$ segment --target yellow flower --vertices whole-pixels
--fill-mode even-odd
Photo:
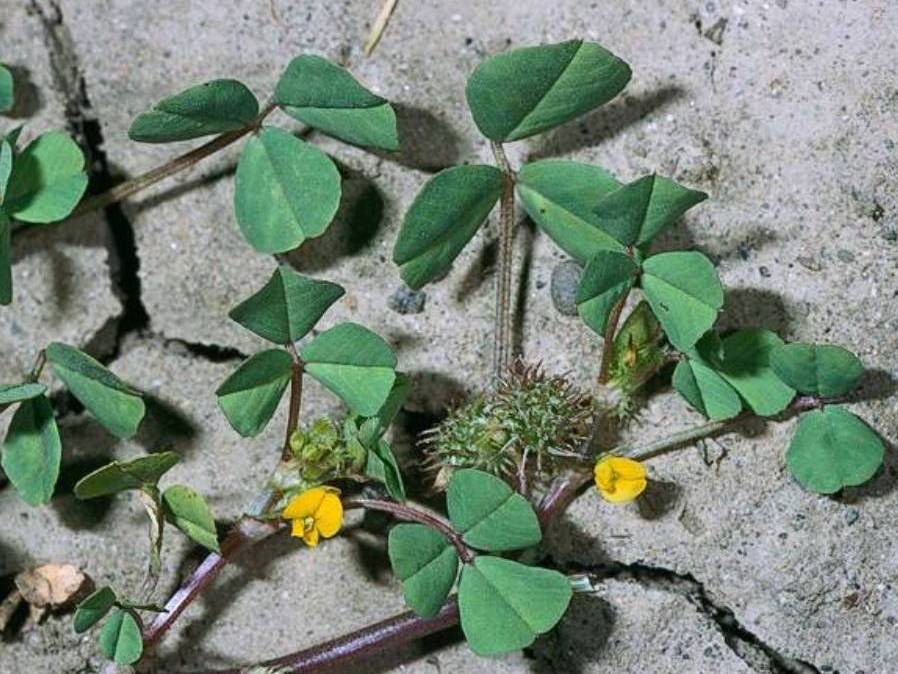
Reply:
[[[288,503],[283,512],[283,519],[292,520],[291,536],[301,538],[310,547],[318,546],[319,536],[326,538],[334,537],[341,527],[343,515],[343,507],[336,489],[322,486],[313,488],[303,492],[295,497]]]
[[[594,473],[596,485],[603,498],[611,503],[622,503],[631,501],[638,497],[645,489],[647,484],[645,467],[639,462],[628,458],[609,456],[601,459],[595,464]]]

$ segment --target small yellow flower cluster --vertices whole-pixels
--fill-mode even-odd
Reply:
[[[292,521],[291,535],[302,539],[308,546],[313,547],[318,545],[319,537],[330,538],[337,534],[342,524],[343,514],[343,509],[338,490],[331,487],[323,486],[306,490],[292,499],[283,511],[283,518]]]
[[[636,499],[646,489],[647,483],[645,468],[640,462],[622,457],[608,456],[600,459],[596,464],[594,470],[595,483],[602,497],[607,501],[614,503],[625,503]]]

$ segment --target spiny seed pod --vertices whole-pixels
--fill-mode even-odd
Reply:
[[[446,420],[426,433],[424,442],[429,464],[437,472],[437,487],[448,480],[453,469],[465,467],[476,468],[501,476],[517,475],[521,463],[526,461],[527,470],[538,477],[554,469],[558,462],[577,454],[588,433],[593,408],[591,399],[571,385],[564,376],[548,376],[539,365],[528,365],[515,360],[494,393],[482,393],[450,412]]]

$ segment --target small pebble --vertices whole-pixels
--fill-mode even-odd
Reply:
[[[851,526],[859,519],[860,515],[857,509],[853,508],[848,508],[844,513],[844,518],[846,526]]]
[[[388,299],[387,304],[390,309],[400,314],[417,314],[423,312],[427,298],[427,294],[423,291],[416,291],[406,287],[402,286],[395,291]]]
[[[853,253],[845,249],[841,249],[837,251],[837,256],[842,262],[849,263],[854,261],[855,257]]]
[[[577,290],[583,271],[577,263],[571,260],[565,260],[556,265],[552,271],[550,288],[553,304],[558,312],[567,316],[577,316],[576,298]]]

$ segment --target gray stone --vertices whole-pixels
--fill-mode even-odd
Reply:
[[[425,307],[427,296],[426,292],[412,290],[404,286],[400,286],[388,299],[387,304],[390,309],[400,314],[417,314],[423,312]]]
[[[566,316],[578,316],[576,299],[578,287],[584,270],[575,261],[567,260],[558,263],[553,269],[551,276],[550,289],[553,305],[558,312]]]

